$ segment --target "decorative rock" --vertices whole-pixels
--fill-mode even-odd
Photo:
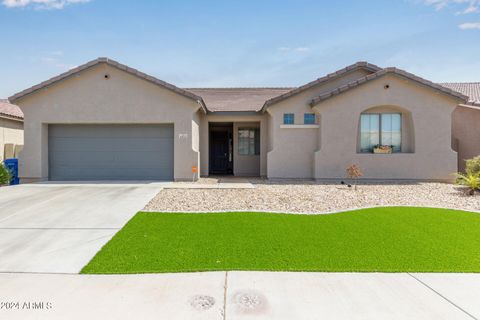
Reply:
[[[295,181],[273,181],[262,179],[248,179],[255,185],[255,189],[164,189],[145,207],[145,211],[170,212],[202,212],[235,211],[263,211],[289,213],[310,213],[315,214],[333,212],[373,206],[415,206],[438,207],[475,211],[480,211],[480,193],[469,197],[465,192],[465,188],[455,185],[446,183],[394,182],[377,182],[365,183],[360,180],[356,191],[334,182],[328,183],[319,183],[307,180]],[[205,183],[201,178],[199,183]]]

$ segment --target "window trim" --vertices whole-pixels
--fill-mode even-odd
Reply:
[[[364,154],[368,154],[373,152],[373,150],[363,151],[362,150],[361,142],[362,136],[361,117],[364,115],[378,115],[379,122],[378,123],[378,138],[379,144],[377,145],[382,145],[382,115],[399,115],[400,117],[400,146],[398,150],[393,150],[393,147],[392,149],[392,153],[402,153],[403,139],[403,114],[400,112],[365,112],[360,114],[360,118],[359,133],[358,137],[359,141],[359,153]]]
[[[283,125],[294,125],[295,123],[295,114],[293,113],[284,113],[283,116]],[[288,116],[291,116],[291,123],[286,121]]]

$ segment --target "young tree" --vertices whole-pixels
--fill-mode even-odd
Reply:
[[[348,178],[354,180],[354,190],[357,190],[357,179],[363,176],[363,172],[362,171],[357,165],[353,164],[354,165],[349,166],[346,170]]]

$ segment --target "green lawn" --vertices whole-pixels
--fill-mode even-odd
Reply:
[[[258,213],[213,213],[209,214],[161,213],[140,212],[83,268],[82,273],[143,273],[230,270],[312,271],[405,272],[480,272],[480,214],[451,210],[426,208],[391,207],[367,209],[328,215],[297,215]]]

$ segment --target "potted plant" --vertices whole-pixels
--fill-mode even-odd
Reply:
[[[393,151],[393,146],[387,145],[376,145],[373,150],[373,153],[378,154],[391,154]]]

